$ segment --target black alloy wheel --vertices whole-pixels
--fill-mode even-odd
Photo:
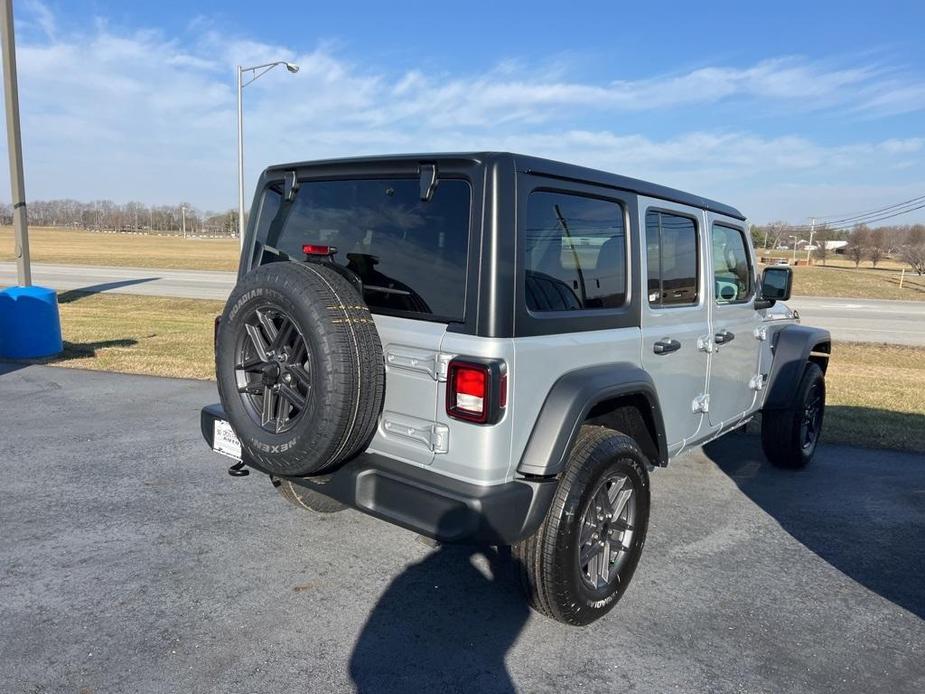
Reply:
[[[256,424],[269,433],[280,434],[290,430],[306,412],[311,394],[311,358],[304,338],[293,320],[281,307],[267,303],[257,307],[243,318],[235,349],[235,373],[237,388],[245,404],[245,409]]]

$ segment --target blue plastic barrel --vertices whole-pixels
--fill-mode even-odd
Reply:
[[[37,286],[17,287],[0,290],[0,358],[19,359],[27,359],[53,356],[61,352],[63,348],[57,298],[55,291],[51,289]]]

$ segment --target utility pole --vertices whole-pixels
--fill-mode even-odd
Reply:
[[[811,220],[811,227],[809,239],[809,243],[807,249],[807,262],[809,262],[811,253],[810,249],[813,243],[814,230],[815,226],[815,220],[814,216]]]
[[[182,232],[182,235],[184,239],[187,237],[186,231],[186,207],[181,205]]]
[[[2,42],[3,66],[3,74],[12,202],[12,219],[14,230],[18,283],[22,286],[31,286],[32,282],[25,196],[19,110],[12,0],[0,0],[0,42]]]

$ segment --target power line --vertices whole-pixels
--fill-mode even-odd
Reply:
[[[809,231],[814,228],[823,228],[833,231],[839,231],[851,228],[860,224],[865,224],[877,222],[903,215],[917,210],[925,208],[925,196],[920,196],[912,199],[866,212],[866,213],[843,217],[824,222],[817,222],[814,226],[804,225],[788,226],[789,230],[798,232]],[[821,219],[817,215],[816,220]]]
[[[836,215],[829,215],[825,216],[817,215],[813,215],[817,219],[822,219],[831,218],[827,224],[840,224],[844,222],[851,221],[860,218],[870,216],[877,214],[910,204],[914,204],[925,201],[925,195],[881,208],[862,213],[857,213],[843,217]]]
[[[910,212],[925,208],[925,202],[923,202],[916,206],[880,216],[864,220],[863,222],[857,222],[848,224],[838,227],[826,227],[829,229],[839,231],[850,229],[858,225],[856,224],[865,223],[864,224],[877,222],[903,215]]]

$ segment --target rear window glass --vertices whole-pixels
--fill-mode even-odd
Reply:
[[[336,248],[334,261],[356,273],[364,284],[364,299],[374,312],[423,317],[435,320],[462,321],[464,310],[470,215],[470,186],[463,180],[441,179],[430,201],[421,201],[419,179],[303,181],[292,203],[282,202],[282,184],[266,189],[259,213],[255,264],[284,258],[303,260],[303,244],[327,245]]]

